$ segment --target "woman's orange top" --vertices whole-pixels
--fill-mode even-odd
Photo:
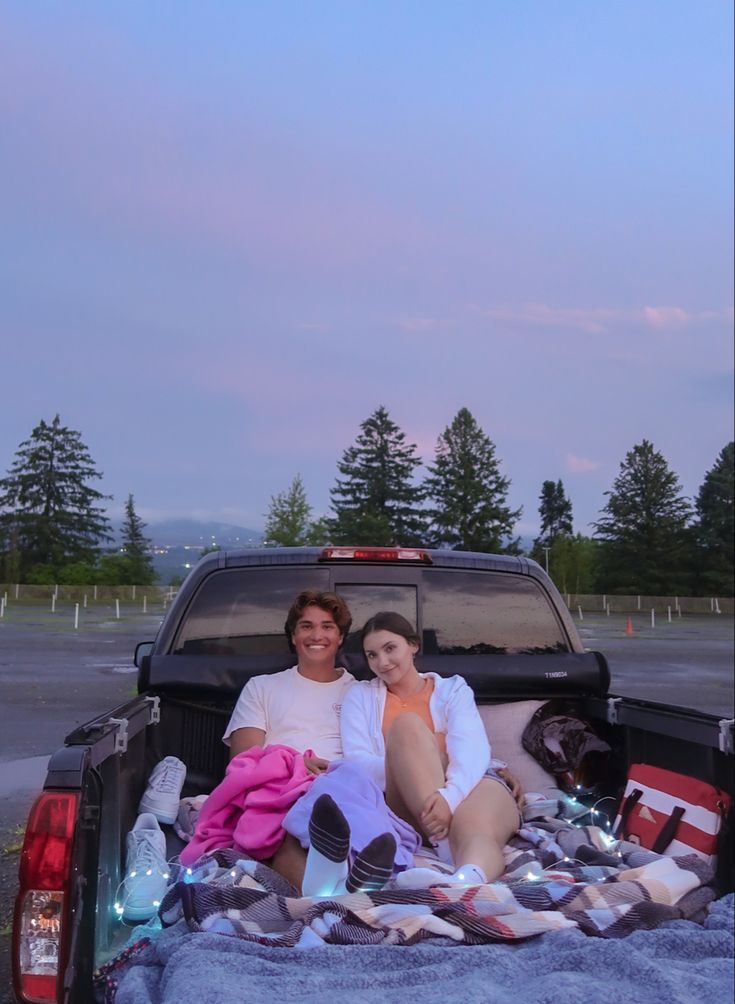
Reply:
[[[434,681],[431,677],[427,677],[423,687],[419,692],[408,699],[404,700],[388,691],[386,695],[386,700],[382,724],[382,731],[385,738],[391,725],[396,718],[403,713],[410,712],[417,714],[435,736],[440,752],[446,753],[446,733],[436,732],[430,709],[430,700],[434,690]]]

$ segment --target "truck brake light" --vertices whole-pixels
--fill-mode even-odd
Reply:
[[[413,548],[397,548],[375,547],[327,547],[322,550],[320,560],[346,560],[389,561],[407,561],[432,564],[432,560],[427,551]]]
[[[31,810],[25,835],[19,869],[19,890],[15,905],[12,958],[14,991],[20,1001],[38,1004],[60,1000],[62,995],[61,979],[66,963],[68,944],[72,852],[79,797],[77,792],[59,791],[45,791],[38,797]]]

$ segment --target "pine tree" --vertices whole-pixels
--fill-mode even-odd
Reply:
[[[545,480],[542,485],[539,510],[539,514],[541,522],[541,534],[534,540],[531,556],[534,560],[545,566],[548,551],[558,536],[572,536],[573,532],[572,509],[571,501],[567,498],[562,481]]]
[[[125,506],[125,516],[122,528],[121,552],[125,559],[127,570],[126,574],[127,584],[146,585],[152,584],[156,578],[150,549],[152,544],[143,534],[146,525],[135,511],[133,495],[129,494]]]
[[[735,573],[734,546],[735,529],[734,525],[735,491],[735,443],[731,442],[722,449],[712,469],[708,471],[698,493],[695,505],[697,519],[695,530],[698,554],[699,581],[701,590],[716,596],[733,595],[733,581]]]
[[[597,538],[601,541],[601,574],[604,591],[653,595],[670,595],[685,592],[688,539],[687,524],[691,516],[691,508],[688,501],[681,496],[678,478],[669,468],[664,456],[655,450],[651,442],[644,440],[627,453],[611,491],[605,493],[609,500],[602,511],[602,518],[594,524]]]
[[[432,532],[435,542],[446,544],[460,550],[517,553],[517,541],[510,539],[515,521],[520,517],[521,509],[513,510],[506,504],[510,480],[501,475],[494,445],[480,427],[468,409],[462,407],[451,423],[438,438],[435,459],[425,484],[428,496],[435,504],[431,510]]]
[[[288,490],[271,497],[270,507],[266,516],[264,535],[267,546],[301,546],[308,542],[311,525],[311,507],[308,502],[305,489],[300,474],[296,474]]]
[[[49,425],[43,420],[33,430],[29,439],[20,444],[7,477],[0,481],[0,539],[6,541],[6,558],[10,555],[9,542],[13,542],[19,559],[18,576],[23,581],[35,565],[56,572],[67,563],[96,561],[102,542],[110,538],[108,519],[99,503],[108,498],[87,483],[101,477],[79,432],[62,426],[58,414]]]
[[[354,444],[345,451],[338,465],[340,474],[331,493],[333,517],[330,521],[331,536],[334,543],[362,545],[417,545],[425,542],[425,521],[420,508],[423,497],[422,487],[413,484],[414,471],[421,463],[414,444],[407,444],[405,434],[390,418],[386,409],[381,406],[361,425],[361,431]]]

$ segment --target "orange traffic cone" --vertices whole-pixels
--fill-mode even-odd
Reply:
[[[628,636],[632,636],[634,632],[633,630],[632,617],[628,615],[627,622],[625,633]]]

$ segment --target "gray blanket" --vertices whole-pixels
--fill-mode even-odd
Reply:
[[[597,827],[574,827],[563,821],[550,819],[524,826],[506,848],[506,873],[500,882],[471,888],[391,889],[320,900],[301,899],[273,870],[226,849],[206,857],[172,885],[159,910],[164,929],[154,924],[137,928],[126,951],[102,967],[97,980],[98,999],[119,1004],[232,1004],[251,1001],[318,1002],[333,996],[337,1002],[402,1002],[414,994],[421,1004],[449,1001],[530,1002],[706,1001],[710,1004],[732,1000],[733,894],[713,904],[712,869],[693,858],[665,858],[624,842],[614,843]]]
[[[733,999],[733,918],[735,898],[729,895],[712,904],[703,926],[686,920],[667,921],[658,929],[637,931],[623,940],[591,938],[577,929],[558,930],[521,943],[447,947],[422,943],[411,948],[384,946],[328,946],[307,950],[274,948],[219,934],[192,933],[183,921],[164,931],[137,955],[137,964],[125,973],[115,999],[117,1004],[244,1004],[271,1000],[280,1004],[321,1004],[326,1000],[349,1004],[397,1004],[413,998],[423,1004],[445,1004],[449,1001],[489,1004],[570,1004],[594,1002],[644,1004],[667,1002],[722,1004]]]

